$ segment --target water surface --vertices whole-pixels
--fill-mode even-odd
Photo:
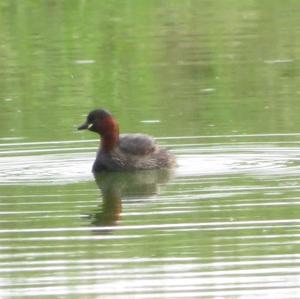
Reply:
[[[294,1],[225,1],[202,1],[46,1],[42,3],[29,1],[2,1],[0,5],[0,49],[0,214],[0,298],[58,297],[63,298],[298,298],[300,277],[299,200],[300,151],[299,96],[299,5]],[[84,119],[88,111],[97,107],[104,107],[112,111],[119,121],[122,132],[143,132],[153,135],[177,156],[179,166],[173,171],[147,171],[93,175],[91,168],[99,142],[91,132],[79,132],[75,129]]]

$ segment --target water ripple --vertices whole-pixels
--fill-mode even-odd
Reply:
[[[209,146],[203,146],[200,142],[189,144],[173,144],[172,151],[177,155],[178,161],[178,167],[176,171],[177,176],[193,176],[198,175],[205,176],[209,175],[238,174],[273,175],[298,175],[300,172],[300,151],[297,147],[287,146],[265,143],[250,143],[244,142],[238,146],[219,143],[215,143]],[[0,166],[2,170],[0,176],[0,184],[4,185],[15,184],[65,184],[93,180],[90,170],[95,156],[95,147],[83,147],[82,145],[92,141],[87,141],[46,142],[36,143],[8,143],[0,145]],[[240,138],[251,137],[252,135],[232,135],[228,136],[209,136],[216,138]],[[190,139],[197,140],[200,136],[188,136]],[[173,140],[181,141],[182,137]],[[262,134],[258,136],[271,136]],[[71,144],[75,147],[67,147]]]
[[[159,140],[178,156],[178,165],[174,173],[142,172],[137,175],[106,174],[94,177],[90,171],[95,154],[95,140],[79,141],[32,143],[7,143],[0,145],[0,183],[3,191],[0,196],[0,297],[14,297],[31,298],[35,296],[76,297],[126,298],[197,298],[201,297],[222,298],[299,298],[300,267],[299,242],[299,192],[300,152],[297,139],[300,135],[280,136],[287,141],[278,141],[279,135],[262,134],[253,136],[234,135],[226,136],[188,136],[184,138],[167,138]]]

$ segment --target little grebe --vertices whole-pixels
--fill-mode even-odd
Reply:
[[[101,145],[92,169],[94,173],[102,170],[117,171],[124,170],[153,169],[170,168],[176,165],[175,157],[165,149],[159,147],[151,136],[140,134],[131,134],[119,135],[119,129],[118,124],[111,114],[108,111],[101,109],[90,112],[85,123],[78,128],[78,130],[88,129],[89,130],[98,133],[101,137]]]

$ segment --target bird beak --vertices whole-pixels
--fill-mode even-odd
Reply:
[[[77,128],[79,129],[77,130],[83,130],[90,129],[91,128],[93,124],[91,123],[86,122]]]

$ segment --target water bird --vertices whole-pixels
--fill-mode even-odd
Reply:
[[[101,140],[100,147],[97,153],[96,159],[93,165],[92,171],[97,172],[105,170],[110,171],[135,170],[160,169],[169,168],[176,166],[176,160],[174,156],[164,148],[160,147],[155,141],[153,137],[143,134],[119,134],[119,125],[111,113],[103,109],[98,109],[90,112],[87,117],[85,123],[78,127],[78,130],[87,130],[95,132],[99,134]]]

